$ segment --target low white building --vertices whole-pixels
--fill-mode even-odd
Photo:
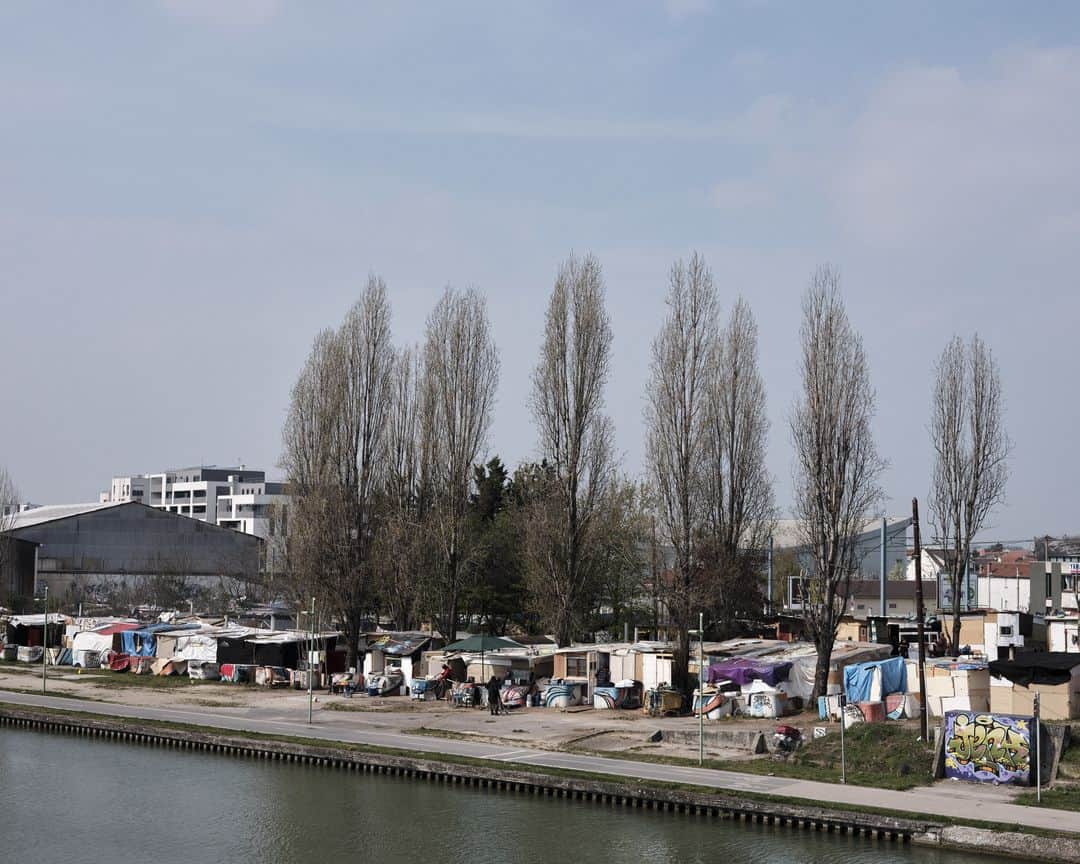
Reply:
[[[285,484],[266,480],[265,472],[240,466],[234,467],[200,466],[153,473],[113,477],[108,491],[100,494],[101,503],[137,501],[159,509],[267,539],[275,533],[275,523],[284,520],[288,501]],[[277,507],[281,513],[279,521],[271,519],[272,511]]]
[[[1080,617],[1063,615],[1047,616],[1048,649],[1052,652],[1080,653]]]
[[[1003,550],[1005,551],[983,553],[976,564],[977,574],[977,606],[981,608],[999,611],[1031,612],[1031,581],[1030,572],[1034,557],[1025,550]]]

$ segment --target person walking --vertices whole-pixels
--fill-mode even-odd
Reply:
[[[496,716],[502,713],[501,695],[500,694],[501,683],[495,675],[492,675],[487,685],[489,709],[491,715]]]

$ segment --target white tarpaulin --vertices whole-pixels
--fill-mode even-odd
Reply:
[[[9,617],[9,622],[12,626],[19,627],[24,627],[43,626],[46,621],[46,617],[44,613],[37,614],[17,615]],[[50,627],[56,625],[65,623],[66,620],[64,616],[56,613],[49,613],[48,620]]]
[[[175,647],[172,654],[172,659],[177,659],[217,662],[217,640],[213,636],[196,634],[190,635],[177,635]]]
[[[72,639],[72,661],[73,665],[82,667],[86,666],[86,651],[96,652],[102,657],[113,648],[113,634],[103,634],[93,631],[83,631],[76,634]]]

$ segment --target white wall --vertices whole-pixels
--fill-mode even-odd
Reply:
[[[1030,580],[1026,577],[981,576],[977,577],[978,607],[1002,611],[1029,611],[1030,603]]]

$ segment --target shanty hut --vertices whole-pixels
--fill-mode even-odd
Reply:
[[[8,619],[6,630],[6,643],[22,647],[30,646],[61,647],[67,619],[59,614],[51,613],[47,616],[42,614],[16,615]]]
[[[96,668],[110,650],[122,653],[123,646],[122,633],[138,629],[142,626],[138,622],[118,621],[77,633],[71,640],[72,665],[84,668]]]
[[[1080,719],[1080,654],[1060,652],[1032,652],[1016,655],[1015,659],[994,661],[989,664],[990,680],[990,709],[993,714],[1033,715],[1034,694],[1039,693],[1042,720],[1069,720]]]
[[[432,645],[432,636],[421,632],[398,632],[380,633],[366,634],[366,650],[363,662],[363,674],[366,679],[374,675],[382,675],[389,666],[400,669],[404,681],[409,682],[415,677],[422,677],[422,653]]]

